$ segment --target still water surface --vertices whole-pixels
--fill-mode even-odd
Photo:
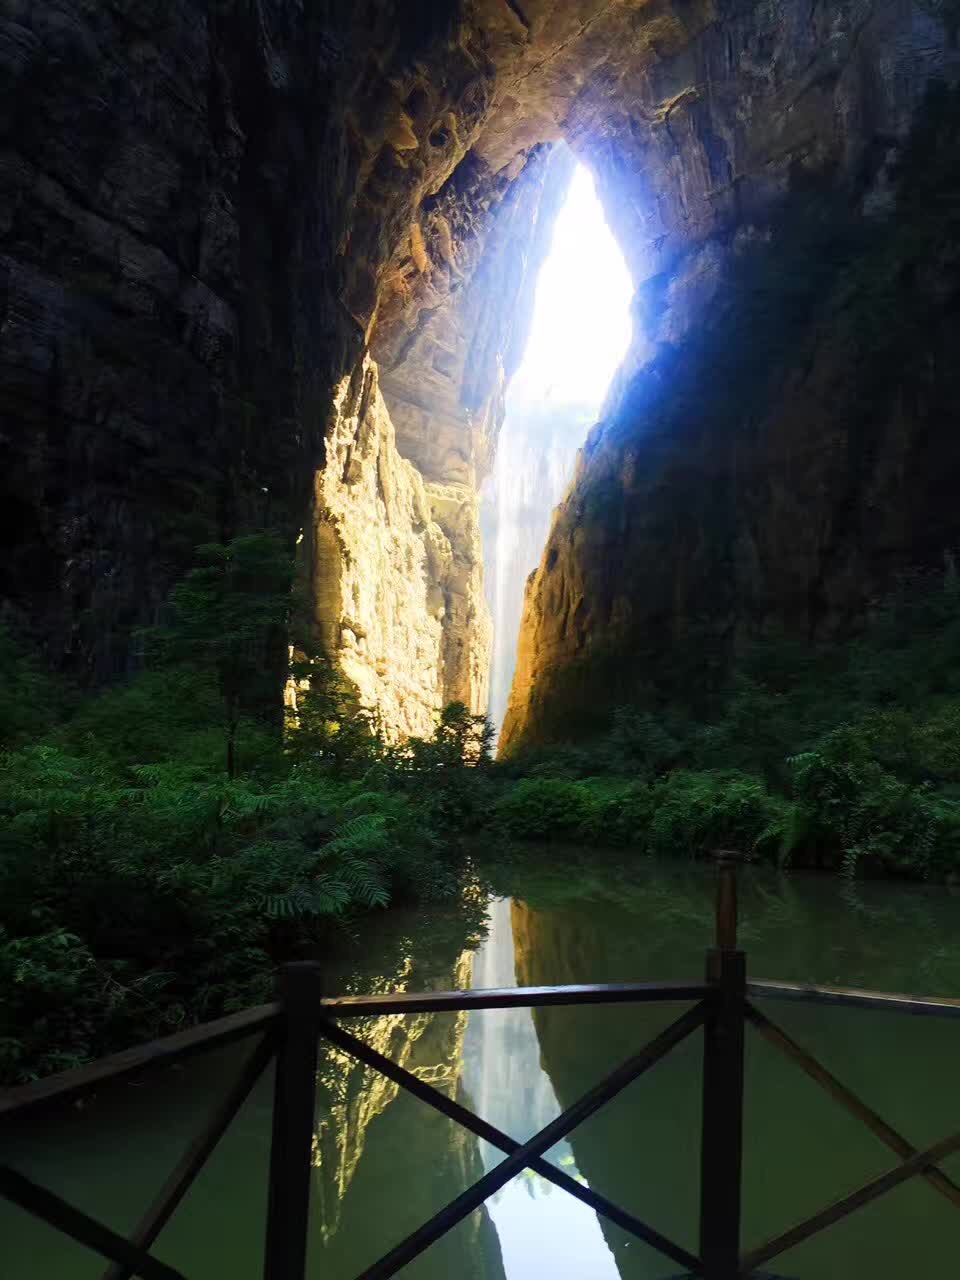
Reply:
[[[706,868],[623,863],[574,853],[495,871],[484,930],[464,908],[413,917],[391,912],[377,941],[349,959],[341,982],[358,991],[698,977],[711,928],[712,880]],[[498,1153],[373,1074],[331,1058],[322,1071],[309,1274],[320,1280],[349,1280],[499,1160]],[[502,1011],[366,1021],[357,1032],[521,1141],[526,1139],[682,1010],[667,1006]],[[943,889],[883,884],[843,887],[831,878],[751,872],[743,885],[743,938],[752,975],[960,996],[960,898]],[[130,1230],[241,1059],[233,1049],[141,1083],[102,1094],[91,1104],[9,1143],[6,1158],[120,1230]],[[896,1162],[892,1155],[794,1067],[755,1037],[748,1038],[744,1237],[753,1246]],[[549,1159],[695,1250],[701,1048],[694,1037],[549,1153]],[[538,1177],[523,1174],[402,1274],[412,1280],[529,1280],[659,1280],[677,1269]],[[906,1016],[766,1003],[767,1011],[918,1147],[955,1131],[960,1119],[960,1024]],[[260,1273],[271,1080],[262,1081],[155,1250],[188,1276],[254,1280]],[[929,1280],[958,1273],[960,1214],[927,1185],[915,1180],[778,1260],[778,1273],[803,1280]],[[4,1280],[97,1280],[104,1268],[89,1254],[8,1207],[0,1207],[0,1274]],[[945,1169],[960,1177],[956,1158]]]

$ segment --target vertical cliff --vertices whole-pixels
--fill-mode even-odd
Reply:
[[[557,514],[539,569],[528,587],[515,682],[501,746],[505,752],[603,725],[612,707],[656,690],[684,699],[712,689],[739,646],[753,635],[784,632],[814,644],[849,634],[904,570],[945,564],[960,534],[949,481],[959,461],[952,421],[958,386],[949,353],[958,338],[956,235],[960,172],[955,159],[956,98],[930,84],[956,75],[957,52],[946,10],[929,5],[777,5],[732,11],[673,63],[678,89],[652,130],[634,131],[654,182],[644,202],[624,200],[623,155],[610,143],[595,156],[612,215],[637,265],[643,223],[668,197],[655,189],[670,172],[679,177],[663,237],[647,247],[646,278],[638,293],[638,341],[580,458],[575,485]]]
[[[495,444],[505,386],[522,345],[532,283],[562,176],[549,186],[549,155],[535,135],[516,140],[494,158],[474,145],[494,107],[498,66],[514,57],[517,20],[459,3],[298,4],[297,0],[178,0],[151,16],[134,0],[104,6],[43,2],[7,4],[0,18],[0,448],[3,500],[0,600],[8,617],[32,631],[52,662],[95,684],[129,667],[131,629],[154,618],[173,580],[191,565],[195,545],[255,527],[277,528],[292,545],[299,534],[334,558],[317,572],[320,631],[394,731],[429,728],[424,711],[453,696],[484,709],[489,626],[481,594],[475,487]],[[380,480],[409,493],[371,506],[349,476],[337,496],[332,476],[348,446],[342,389],[367,379],[372,342],[389,408],[374,397]],[[423,580],[398,577],[384,599],[389,612],[403,584],[413,584],[404,621],[352,601],[354,586],[386,568],[390,540],[423,543]],[[401,692],[408,671],[421,665],[423,635],[439,626],[415,692]],[[420,482],[390,454],[388,412],[394,416],[399,454],[420,471]],[[378,552],[363,562],[372,518]]]
[[[107,6],[23,1],[4,6],[0,24],[0,452],[4,490],[0,594],[9,612],[32,628],[53,662],[97,682],[126,667],[130,627],[153,617],[172,580],[189,565],[195,544],[254,526],[278,527],[292,541],[305,522],[336,386],[361,361],[390,259],[411,236],[421,202],[440,191],[468,152],[489,105],[494,70],[457,4],[325,3],[305,7],[293,0],[174,1],[155,15],[133,0]],[[476,243],[524,163],[505,178],[483,169]],[[477,370],[471,410],[498,398]],[[507,347],[493,327],[490,358]],[[511,289],[522,288],[523,270],[511,273]]]
[[[363,705],[377,709],[388,735],[430,735],[443,705],[458,700],[477,712],[486,708],[491,626],[484,599],[476,491],[471,485],[426,482],[417,467],[398,452],[394,426],[380,390],[377,367],[369,358],[337,389],[327,434],[325,465],[316,473],[313,512],[304,540],[307,579],[311,587],[318,639],[355,687]]]
[[[540,148],[510,177],[496,178],[471,156],[424,208],[423,225],[414,223],[409,256],[402,250],[388,273],[379,307],[373,352],[335,391],[333,413],[327,428],[324,467],[317,472],[309,559],[319,638],[357,689],[364,704],[377,709],[388,735],[429,735],[444,704],[458,700],[478,714],[488,707],[492,628],[484,591],[478,488],[491,463],[503,417],[506,386],[519,361],[527,333],[537,273],[573,165],[570,156]]]
[[[501,437],[495,466],[485,493],[482,507],[487,595],[496,623],[490,665],[490,716],[497,728],[503,723],[513,677],[522,612],[525,580],[538,564],[549,531],[553,508],[565,495],[571,483],[576,452],[595,416],[590,404],[519,401],[513,397],[506,430]]]

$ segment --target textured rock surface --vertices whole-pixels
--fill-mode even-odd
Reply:
[[[326,465],[316,473],[313,514],[306,535],[306,558],[319,635],[327,652],[337,656],[344,674],[352,681],[365,705],[378,709],[388,734],[429,736],[444,704],[459,700],[478,712],[486,707],[491,628],[483,592],[478,498],[472,485],[425,483],[419,470],[397,452],[393,425],[379,388],[376,364],[367,359],[337,390],[326,440]]]
[[[495,467],[481,505],[481,524],[484,534],[486,592],[493,616],[499,624],[493,637],[489,713],[496,728],[501,726],[507,707],[515,666],[526,579],[538,564],[551,524],[553,510],[569,489],[578,447],[594,419],[593,406],[552,401],[525,403],[513,397],[506,429],[501,435]]]
[[[0,13],[0,450],[3,491],[0,601],[33,628],[54,663],[96,682],[127,667],[129,629],[153,618],[172,580],[190,564],[194,545],[255,525],[280,528],[291,541],[306,527],[335,389],[360,366],[371,333],[393,379],[402,443],[435,485],[436,509],[457,547],[455,571],[426,589],[452,592],[443,642],[444,685],[480,707],[485,625],[463,602],[473,589],[474,481],[495,440],[503,388],[519,343],[539,241],[538,201],[549,158],[543,153],[497,174],[471,147],[492,109],[496,68],[485,49],[487,15],[456,3],[299,3],[295,0],[174,1],[158,16],[137,0],[92,7],[83,0],[9,0]],[[427,321],[456,292],[454,339],[426,342]],[[469,283],[477,271],[504,302],[492,309]],[[414,619],[404,662],[410,665],[425,618]],[[485,253],[486,237],[502,209],[502,234]],[[427,394],[427,405],[411,411],[410,386]],[[417,352],[407,378],[398,371],[408,348]],[[416,301],[404,279],[415,261]]]
[[[923,172],[909,174],[892,218],[890,171],[932,74],[955,75],[956,49],[931,7],[880,3],[798,6],[785,2],[733,11],[675,60],[657,65],[661,87],[670,64],[697,88],[639,142],[651,175],[679,175],[671,213],[657,243],[646,248],[648,279],[637,298],[642,330],[581,459],[573,490],[558,513],[540,567],[528,588],[515,680],[500,750],[508,751],[602,724],[611,707],[664,680],[705,682],[750,633],[782,630],[815,643],[847,631],[905,569],[940,564],[958,540],[955,504],[943,480],[958,464],[952,421],[957,390],[948,352],[958,339],[953,313],[958,285],[949,219],[931,231],[938,210],[954,206],[955,188],[912,198]],[[631,205],[622,175],[623,150],[599,155],[600,172],[628,251],[641,245],[653,191]],[[810,230],[832,219],[846,227],[844,238]],[[858,248],[856,237],[872,218],[873,249]],[[940,157],[953,146],[944,135]]]
[[[8,0],[0,11],[0,601],[37,632],[53,662],[95,682],[126,668],[130,628],[151,618],[197,542],[256,526],[279,527],[293,546],[329,473],[325,444],[334,396],[373,353],[400,451],[433,486],[433,517],[450,543],[460,583],[444,610],[441,697],[455,685],[478,706],[484,626],[472,600],[474,489],[495,445],[505,382],[520,349],[533,278],[562,180],[547,152],[563,136],[591,163],[636,279],[655,278],[656,315],[626,374],[684,335],[721,285],[736,231],[758,224],[800,172],[824,174],[877,210],[890,198],[884,160],[904,131],[926,81],[956,60],[953,0],[480,0],[222,0],[172,0],[159,11],[139,0]],[[623,546],[607,543],[603,570],[569,555],[561,538],[548,554],[564,555],[563,627],[542,590],[532,604],[515,720],[527,722],[527,694],[545,660],[568,668],[589,623],[593,637],[615,632],[625,605],[651,593],[640,576],[619,594],[605,583]],[[626,375],[607,422],[643,437]],[[689,534],[665,521],[645,545],[665,565]],[[402,664],[412,666],[440,582],[427,582],[427,615],[411,618]],[[643,511],[660,474],[641,450],[616,473],[643,476]],[[751,546],[774,545],[779,535],[759,518]],[[789,488],[791,450],[771,444]],[[830,487],[813,466],[808,484]],[[628,571],[647,572],[638,553]],[[318,612],[332,626],[330,601]]]

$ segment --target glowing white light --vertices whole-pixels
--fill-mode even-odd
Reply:
[[[576,168],[566,202],[559,213],[550,250],[539,277],[528,345],[520,369],[509,386],[505,420],[499,437],[495,467],[484,494],[485,577],[494,626],[489,712],[497,728],[502,724],[515,667],[526,577],[538,565],[549,530],[552,510],[566,492],[572,479],[576,453],[593,423],[597,422],[608,387],[627,350],[631,337],[632,280],[622,255],[608,226],[589,170]]]
[[[633,293],[631,277],[619,247],[608,226],[589,171],[581,164],[575,171],[566,201],[558,216],[551,248],[539,276],[530,340],[520,369],[512,382],[511,393],[519,399],[600,404],[616,370],[625,355],[631,336],[630,305]]]

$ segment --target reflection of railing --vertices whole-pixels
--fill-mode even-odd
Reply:
[[[718,881],[716,946],[708,951],[705,982],[577,986],[322,998],[318,965],[307,963],[285,967],[280,1000],[3,1094],[0,1098],[0,1122],[19,1121],[88,1094],[102,1086],[258,1034],[258,1043],[203,1131],[192,1142],[129,1240],[8,1166],[0,1166],[0,1195],[111,1261],[103,1280],[184,1280],[183,1275],[148,1252],[272,1058],[276,1060],[264,1280],[305,1280],[319,1042],[321,1038],[378,1072],[504,1153],[504,1160],[361,1275],[360,1280],[383,1280],[396,1274],[525,1168],[535,1171],[635,1237],[704,1280],[738,1280],[756,1274],[759,1267],[916,1175],[960,1208],[960,1188],[937,1165],[960,1148],[960,1132],[919,1151],[756,1007],[755,999],[786,999],[934,1016],[960,1017],[960,1001],[911,997],[820,986],[747,981],[745,954],[737,948],[736,856],[720,854]],[[369,1015],[455,1012],[488,1009],[693,1001],[692,1007],[532,1138],[521,1144],[346,1031],[334,1020]],[[744,1036],[748,1024],[796,1064],[901,1158],[899,1164],[788,1231],[741,1255],[740,1244]],[[699,1257],[547,1161],[544,1153],[702,1026],[704,1034]]]

